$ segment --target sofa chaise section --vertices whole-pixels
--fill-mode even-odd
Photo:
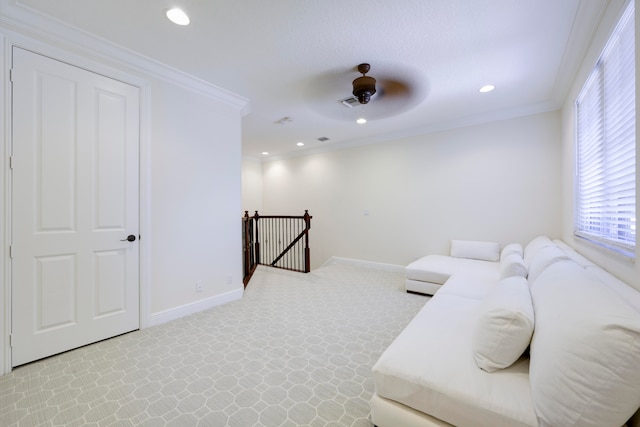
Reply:
[[[474,359],[472,348],[473,334],[478,315],[476,308],[479,300],[448,294],[436,294],[417,315],[384,353],[373,369],[377,395],[382,398],[398,402],[456,426],[497,427],[536,426],[536,418],[530,392],[528,376],[528,359],[522,358],[503,372],[496,374],[479,369]]]
[[[450,256],[432,254],[418,259],[405,267],[406,280],[405,285],[408,292],[430,295],[434,295],[451,277],[454,272],[458,275],[473,275],[477,281],[495,281],[495,277],[499,272],[500,266],[498,262],[500,255],[499,244],[494,242],[480,242],[456,240],[451,242]]]

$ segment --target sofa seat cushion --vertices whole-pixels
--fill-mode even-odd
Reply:
[[[537,426],[528,377],[528,359],[523,357],[507,368],[491,374],[478,368],[473,356],[472,337],[477,319],[479,300],[448,294],[437,293],[425,306],[386,350],[373,368],[376,393],[380,396],[397,402],[457,426],[491,427],[510,426]]]
[[[499,274],[497,270],[494,274],[486,274],[485,278],[481,273],[477,276],[471,277],[457,274],[452,276],[442,288],[438,292],[438,294],[447,295],[451,295],[480,301],[495,287],[499,280],[498,276]],[[489,280],[488,276],[492,277],[495,276],[495,280]]]
[[[453,264],[457,263],[459,267],[438,292],[438,294],[451,295],[477,300],[483,299],[496,285],[500,279],[500,263],[484,261],[451,258]]]
[[[442,255],[428,255],[411,263],[405,268],[406,278],[412,280],[428,282],[442,285],[448,280],[454,270],[455,266],[451,257]]]
[[[497,281],[500,273],[500,263],[496,262],[459,258],[442,255],[428,255],[409,264],[405,269],[406,279],[409,280],[427,282],[441,285],[446,284],[455,271],[455,276],[465,277],[472,276],[472,283]]]

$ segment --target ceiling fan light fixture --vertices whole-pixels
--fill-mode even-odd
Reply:
[[[376,86],[375,88],[376,81],[375,79],[365,75],[370,69],[370,65],[365,63],[358,65],[358,71],[364,75],[357,78],[353,81],[353,89],[352,93],[358,100],[362,104],[367,104],[370,100],[372,96],[376,93]]]

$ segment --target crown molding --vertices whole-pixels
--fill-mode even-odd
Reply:
[[[262,158],[262,162],[266,163],[330,152],[369,145],[390,142],[423,135],[427,135],[450,130],[459,129],[512,119],[560,110],[562,105],[549,101],[535,104],[501,110],[464,117],[458,119],[431,124],[422,127],[412,128],[402,131],[391,132],[365,138],[361,138],[338,142],[310,149]]]
[[[130,72],[149,75],[185,89],[219,101],[235,108],[244,116],[250,112],[249,100],[203,80],[135,52],[125,47],[120,46],[30,8],[22,4],[17,0],[0,0],[0,28],[13,33],[18,38],[25,36],[45,44],[60,47],[71,52]]]
[[[553,90],[553,102],[560,105],[564,102],[580,69],[580,65],[588,50],[593,41],[595,35],[608,7],[612,7],[611,3],[624,3],[626,0],[620,0],[599,2],[595,2],[587,0],[581,0],[579,4],[558,71]],[[582,40],[589,40],[585,45]],[[584,17],[594,17],[588,20]]]

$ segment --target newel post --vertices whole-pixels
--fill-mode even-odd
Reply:
[[[243,243],[244,261],[244,277],[247,277],[251,268],[251,241],[248,210],[247,212],[246,210],[243,219],[243,231],[244,239]]]
[[[309,237],[310,221],[312,217],[308,214],[308,210],[305,210],[305,214],[304,214],[303,218],[305,222],[305,273],[310,272],[310,258]]]
[[[253,217],[255,222],[255,259],[256,265],[260,264],[261,263],[260,252],[260,246],[259,229],[258,225],[259,215],[257,209]]]

